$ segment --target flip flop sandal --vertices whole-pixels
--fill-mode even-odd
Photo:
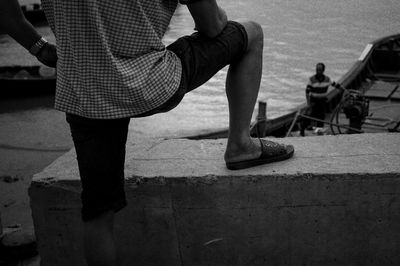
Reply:
[[[236,162],[227,162],[226,165],[229,170],[236,170],[243,169],[269,163],[276,162],[288,159],[293,156],[294,152],[294,147],[291,145],[285,145],[262,139],[259,139],[261,144],[261,150],[262,152],[259,158],[248,160]]]

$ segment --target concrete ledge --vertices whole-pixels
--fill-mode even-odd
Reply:
[[[226,140],[195,141],[178,139],[174,140],[153,140],[143,143],[128,141],[126,167],[126,189],[129,206],[117,214],[116,225],[116,238],[124,265],[326,265],[391,265],[400,263],[400,148],[400,134],[365,134],[356,135],[277,139],[282,143],[293,144],[296,149],[294,158],[288,161],[237,171],[230,171],[225,168],[223,157]],[[31,204],[39,250],[43,265],[84,265],[81,238],[82,226],[80,218],[80,186],[74,151],[72,150],[56,161],[42,172],[34,176],[30,190]]]

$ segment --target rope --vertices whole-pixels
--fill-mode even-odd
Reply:
[[[339,128],[343,128],[347,129],[352,130],[359,133],[363,133],[363,131],[358,129],[354,128],[344,125],[336,123],[334,123],[319,119],[315,118],[305,115],[299,114],[299,116],[300,116],[307,119],[314,120],[314,121],[326,123],[337,127]]]

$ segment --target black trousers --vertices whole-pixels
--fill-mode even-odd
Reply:
[[[324,120],[325,118],[325,109],[326,103],[325,99],[311,99],[310,104],[311,106],[310,111],[307,115],[320,120]],[[311,125],[312,120],[308,119],[304,119],[301,124],[301,132],[305,132],[304,131],[307,127]],[[324,122],[317,121],[316,124],[317,127],[322,127],[324,126]]]

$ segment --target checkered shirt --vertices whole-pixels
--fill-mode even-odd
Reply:
[[[103,119],[110,119],[135,116],[158,107],[167,101],[177,90],[180,83],[182,67],[179,59],[173,52],[166,50],[162,40],[179,0],[42,0],[42,5],[44,9],[50,26],[56,37],[58,59],[57,68],[57,82],[55,108],[62,111],[90,118]],[[187,4],[192,1],[181,0],[181,4]]]

